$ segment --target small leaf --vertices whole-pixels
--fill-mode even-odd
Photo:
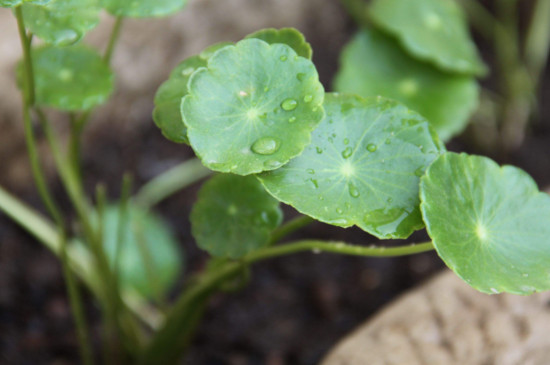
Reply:
[[[500,167],[488,158],[463,154],[447,153],[440,157],[430,166],[421,182],[421,208],[428,232],[440,256],[454,272],[477,290],[487,293],[507,292],[517,294],[529,294],[550,289],[550,195],[540,192],[532,178],[522,170],[511,166]]]
[[[182,98],[188,93],[187,84],[191,75],[200,67],[206,67],[208,59],[218,50],[233,43],[222,42],[211,46],[206,49],[198,56],[193,56],[181,62],[171,73],[169,79],[160,86],[155,96],[155,108],[153,112],[153,118],[157,126],[166,138],[174,142],[188,144],[187,129],[184,125],[180,109]]]
[[[417,58],[431,62],[445,71],[481,76],[487,74],[487,68],[481,60],[474,44],[469,35],[467,22],[458,4],[452,0],[375,0],[370,6],[370,14],[374,23],[381,28],[397,37],[409,53]]]
[[[308,59],[312,59],[312,49],[310,44],[306,40],[302,33],[293,28],[285,28],[279,29],[269,28],[258,31],[247,36],[246,38],[253,38],[260,39],[270,44],[274,44],[279,43],[288,45],[300,56]]]
[[[46,5],[42,5],[26,2],[22,8],[26,27],[27,26],[31,32],[46,42],[55,45],[69,45],[74,43],[81,39],[87,32],[95,27],[99,22],[99,18],[100,8],[98,4],[98,0],[51,0]]]
[[[11,8],[19,5],[23,3],[36,4],[44,5],[48,3],[50,0],[0,0],[0,7],[9,8]]]
[[[478,87],[473,77],[443,73],[426,64],[412,58],[402,51],[395,41],[374,30],[364,30],[356,35],[354,39],[347,45],[341,56],[341,68],[335,80],[335,87],[337,91],[357,93],[365,97],[379,95],[397,100],[426,117],[438,133],[442,140],[447,140],[464,129],[472,112],[476,109],[478,100]]]
[[[183,271],[183,258],[173,234],[169,227],[158,217],[135,206],[130,206],[124,228],[119,250],[119,260],[118,267],[120,284],[122,288],[131,288],[147,298],[152,298],[159,294],[165,293],[172,287],[176,280]],[[103,218],[103,242],[107,256],[111,264],[114,265],[119,234],[120,210],[118,204],[106,207]]]
[[[85,110],[105,102],[113,90],[113,76],[111,71],[96,51],[81,45],[60,48],[48,46],[32,50],[35,76],[36,100],[37,104],[53,107],[58,109],[71,111],[80,110]],[[22,74],[22,64],[18,65],[18,75]]]
[[[199,247],[207,251],[214,256],[237,259],[259,248],[266,246],[269,240],[271,231],[281,223],[282,213],[279,207],[279,202],[270,196],[264,189],[255,177],[251,176],[244,177],[230,174],[222,174],[214,177],[204,184],[199,193],[198,201],[193,208],[191,215],[192,231]]]
[[[193,74],[188,84],[189,94],[183,98],[181,111],[191,145],[204,164],[213,170],[245,175],[278,168],[300,153],[309,142],[311,132],[323,117],[322,103],[324,92],[314,65],[308,60],[297,55],[292,48],[283,44],[270,45],[258,39],[245,39],[232,46],[228,46],[219,50],[209,59],[207,67],[200,69]]]
[[[440,144],[436,135],[432,133],[426,120],[397,102],[379,98],[364,99],[351,95],[326,94],[325,101],[326,116],[312,136],[312,142],[301,155],[279,169],[258,175],[260,180],[268,191],[279,200],[291,205],[301,212],[321,221],[343,227],[355,225],[380,238],[406,238],[415,230],[424,227],[419,210],[419,178],[427,167],[437,156],[443,148]]]
[[[110,13],[116,16],[132,17],[136,18],[151,17],[162,17],[176,12],[183,8],[186,4],[188,0],[100,0],[103,7]]]

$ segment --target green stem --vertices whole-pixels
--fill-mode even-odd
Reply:
[[[124,18],[122,16],[118,16],[117,18],[116,16],[115,22],[113,26],[107,47],[103,58],[106,63],[110,63],[113,54],[118,38],[119,38]]]
[[[81,144],[82,126],[78,121],[75,114],[71,112],[70,117],[70,128],[69,151],[69,157],[72,168],[77,179],[78,179],[79,185],[82,185],[81,155]]]
[[[172,168],[151,180],[141,188],[134,198],[134,203],[146,209],[150,208],[164,199],[182,189],[213,173],[203,166],[199,159],[193,158],[182,163]]]
[[[495,33],[499,28],[503,28],[498,19],[494,17],[492,13],[485,8],[478,0],[463,0],[458,2],[463,8],[467,15],[471,25],[485,38],[490,41],[494,39]]]
[[[272,233],[268,246],[270,246],[278,242],[285,237],[290,234],[314,222],[315,220],[308,216],[300,216],[293,219],[278,228]]]
[[[32,63],[31,44],[31,39],[27,38],[21,6],[17,6],[15,11],[21,43],[23,48],[24,68],[25,71],[24,76],[25,82],[23,102],[23,115],[25,134],[28,152],[31,163],[31,169],[39,192],[48,210],[54,219],[58,227],[59,232],[58,236],[59,242],[58,246],[60,259],[67,288],[69,301],[75,323],[77,334],[79,341],[79,349],[82,360],[85,365],[92,365],[94,362],[89,332],[81,296],[77,282],[69,266],[68,251],[66,233],[66,225],[60,210],[55,203],[51,193],[47,186],[45,177],[41,167],[36,147],[37,144],[34,135],[30,113],[30,109],[35,100],[34,75]]]
[[[538,0],[534,8],[531,21],[527,32],[525,48],[525,58],[531,77],[537,85],[538,83],[542,72],[546,63],[550,49],[550,0]]]
[[[190,328],[185,326],[190,316],[189,311],[194,311],[196,303],[203,301],[226,281],[239,274],[243,265],[249,265],[267,259],[306,251],[319,252],[328,252],[348,255],[370,257],[389,257],[409,255],[429,251],[434,249],[432,242],[395,247],[369,247],[353,245],[342,242],[330,242],[315,240],[303,240],[279,246],[269,247],[252,252],[237,262],[230,262],[218,268],[214,271],[207,271],[193,286],[189,287],[176,303],[166,318],[163,325],[154,336],[150,344],[141,358],[141,364],[170,364],[181,354],[177,345],[178,341],[183,337],[188,337]]]

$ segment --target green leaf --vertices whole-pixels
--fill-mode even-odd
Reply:
[[[270,45],[258,39],[245,39],[232,46],[228,46],[219,50],[209,59],[207,67],[197,70],[188,81],[189,94],[183,98],[181,111],[186,125],[191,146],[205,165],[213,170],[245,175],[278,168],[300,153],[310,142],[310,134],[323,117],[322,103],[324,96],[323,87],[319,81],[317,71],[311,61],[297,55],[292,48],[283,44]]]
[[[116,16],[132,17],[136,18],[153,17],[159,17],[168,15],[176,12],[183,8],[186,4],[188,0],[100,0],[103,7],[110,13]]]
[[[11,8],[19,5],[23,3],[28,3],[45,5],[51,0],[0,0],[0,7],[9,8]]]
[[[355,96],[335,94],[326,94],[325,101],[326,116],[312,136],[312,142],[301,155],[279,169],[258,175],[259,179],[270,193],[278,199],[293,206],[299,211],[323,222],[344,227],[355,225],[380,238],[407,238],[413,231],[424,227],[419,210],[419,177],[443,149],[436,135],[432,133],[426,120],[397,102],[379,98],[363,99]]]
[[[211,46],[206,49],[198,56],[193,56],[181,62],[171,73],[169,79],[160,86],[155,96],[155,108],[153,112],[153,118],[157,126],[166,138],[174,142],[188,144],[187,129],[184,125],[180,109],[182,98],[188,93],[187,84],[191,75],[200,67],[206,67],[208,59],[218,50],[233,43],[226,42],[222,42]]]
[[[421,182],[421,208],[428,232],[440,256],[454,272],[477,290],[487,293],[507,292],[517,294],[529,294],[550,289],[550,195],[540,192],[532,178],[522,170],[511,166],[500,167],[488,158],[463,154],[447,153],[440,157],[430,166]]]
[[[415,60],[402,51],[395,41],[384,35],[374,30],[365,30],[358,33],[355,37],[346,47],[341,56],[341,68],[336,76],[335,87],[337,91],[356,93],[366,97],[379,95],[400,101],[412,109],[418,112],[428,119],[439,135],[442,140],[447,140],[462,131],[466,125],[470,116],[477,106],[478,100],[478,87],[473,77],[443,73],[424,63]]]
[[[98,105],[106,101],[113,90],[113,75],[110,69],[96,51],[81,45],[60,48],[48,46],[32,50],[35,76],[36,100],[37,104],[70,111],[85,110]],[[22,64],[18,65],[18,75],[22,74]]]
[[[99,18],[100,8],[98,4],[98,0],[51,0],[46,5],[42,5],[31,3],[25,3],[22,8],[26,27],[34,34],[46,42],[55,45],[67,45],[75,43],[83,37],[87,32],[95,27],[99,22]]]
[[[161,294],[166,293],[173,285],[178,277],[183,271],[183,258],[173,234],[169,227],[158,217],[136,206],[131,205],[128,210],[126,219],[122,221],[124,227],[119,249],[118,264],[120,286],[125,289],[132,289],[149,299]],[[111,264],[114,265],[119,234],[119,225],[121,221],[119,205],[112,205],[105,209],[103,217],[103,242],[107,256]]]
[[[192,231],[199,247],[207,251],[214,256],[237,259],[259,248],[266,246],[269,240],[271,231],[281,223],[282,213],[279,207],[279,202],[270,196],[254,176],[240,176],[228,174],[222,174],[214,177],[204,184],[199,193],[198,201],[193,208],[191,215]]]
[[[275,43],[285,44],[291,47],[300,56],[308,59],[312,59],[312,49],[310,44],[306,40],[303,34],[294,28],[285,28],[279,29],[269,28],[258,31],[247,36],[246,38],[253,38],[260,39],[270,44],[277,44]]]
[[[458,4],[452,0],[375,0],[370,6],[370,12],[371,18],[376,25],[398,38],[401,43],[409,53],[419,59],[429,61],[445,71],[481,76],[487,74],[487,68],[479,56],[475,46],[469,35],[467,22]]]

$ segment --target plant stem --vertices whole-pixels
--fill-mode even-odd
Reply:
[[[103,59],[106,63],[110,63],[115,47],[116,44],[120,34],[124,18],[121,16],[117,16],[114,23],[105,53]]]
[[[81,145],[82,125],[79,123],[75,114],[71,112],[70,117],[70,128],[69,151],[69,157],[72,168],[77,179],[78,179],[79,185],[82,185],[81,153]]]
[[[279,227],[272,233],[268,246],[270,246],[278,242],[285,237],[290,234],[314,222],[315,220],[308,216],[303,215],[298,217],[291,220],[283,225]]]
[[[161,174],[150,181],[141,188],[134,198],[134,203],[146,209],[148,209],[178,191],[212,174],[212,171],[204,167],[197,158],[193,158],[178,165]]]
[[[51,193],[47,186],[45,177],[41,167],[36,147],[37,144],[34,135],[32,123],[30,115],[30,109],[35,101],[35,88],[31,49],[31,40],[26,33],[21,6],[16,6],[15,11],[20,39],[23,51],[24,72],[25,85],[23,99],[23,118],[27,148],[29,153],[29,157],[31,162],[31,169],[40,195],[50,213],[58,226],[59,250],[63,273],[67,288],[68,296],[74,320],[79,341],[79,349],[82,360],[85,365],[91,365],[94,363],[88,327],[81,296],[77,282],[69,266],[69,261],[67,249],[66,225],[60,210],[55,203]]]
[[[237,262],[230,262],[218,268],[214,271],[208,271],[192,286],[188,288],[178,300],[166,318],[163,325],[154,336],[150,344],[141,358],[141,363],[146,365],[159,364],[171,364],[181,353],[177,345],[180,339],[189,336],[190,327],[185,327],[189,320],[190,312],[196,310],[195,304],[203,301],[221,285],[239,273],[243,265],[247,265],[267,259],[306,251],[321,252],[328,252],[348,255],[370,257],[389,257],[409,255],[429,251],[434,249],[432,242],[395,247],[369,247],[353,245],[341,242],[331,242],[315,240],[303,240],[279,246],[269,247],[252,252]]]
[[[538,0],[534,8],[531,21],[527,32],[525,48],[525,59],[532,79],[536,83],[538,83],[542,72],[546,63],[550,49],[550,0]]]

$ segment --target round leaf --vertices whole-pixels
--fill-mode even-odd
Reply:
[[[285,28],[279,29],[269,28],[258,31],[247,36],[246,38],[253,38],[260,39],[270,44],[280,43],[290,46],[298,55],[308,59],[312,59],[312,49],[310,44],[306,40],[302,33],[293,28]]]
[[[113,89],[113,75],[109,68],[96,51],[83,46],[78,45],[69,47],[45,47],[33,50],[33,61],[35,76],[36,100],[38,104],[71,111],[88,109],[106,101]],[[19,64],[19,75],[23,71]]]
[[[122,288],[134,290],[148,298],[152,298],[169,290],[183,270],[183,258],[173,234],[168,226],[158,217],[135,206],[130,206],[125,219],[121,222],[120,208],[116,205],[106,207],[103,217],[103,244],[109,261],[113,266],[116,256],[117,242],[119,246],[118,267],[120,284]],[[118,242],[120,223],[123,223],[122,241]]]
[[[424,63],[417,61],[409,56],[397,45],[395,41],[380,33],[372,30],[364,30],[356,35],[354,39],[347,45],[341,56],[341,68],[335,80],[335,89],[344,92],[353,92],[366,97],[380,95],[400,101],[409,107],[426,117],[438,133],[442,140],[447,140],[464,129],[472,112],[476,109],[478,100],[478,86],[472,77],[444,73],[437,70]]]
[[[188,85],[189,93],[183,99],[181,109],[191,145],[204,164],[213,170],[245,175],[278,168],[300,153],[310,141],[310,134],[324,115],[322,105],[324,92],[316,70],[311,61],[297,55],[292,48],[283,44],[270,45],[258,39],[245,39],[235,45],[222,48],[209,59],[207,67],[198,70],[192,75]]]
[[[0,7],[10,8],[13,7],[17,6],[23,3],[41,4],[42,5],[46,4],[51,0],[0,0]]]
[[[536,291],[550,290],[550,195],[540,192],[531,177],[520,169],[510,166],[500,167],[488,158],[463,154],[447,153],[440,157],[430,166],[421,182],[421,208],[428,232],[440,256],[455,273],[476,289],[488,293],[507,292],[517,294],[530,294]]]
[[[227,42],[222,42],[209,47],[202,52],[199,56],[193,56],[181,62],[171,73],[169,79],[160,86],[155,96],[155,108],[153,112],[153,118],[156,124],[161,130],[164,136],[168,139],[174,142],[188,144],[187,129],[184,125],[180,109],[182,98],[188,93],[187,84],[191,75],[200,67],[205,67],[209,58],[218,50],[232,43]]]
[[[487,73],[487,69],[481,60],[474,44],[470,37],[466,20],[458,4],[452,0],[375,0],[370,6],[370,14],[373,21],[376,25],[397,37],[409,53],[417,58],[431,62],[445,71],[474,75],[483,75]]]
[[[160,17],[174,13],[180,10],[187,2],[187,0],[100,0],[103,7],[110,13],[116,16],[133,17],[137,18],[150,17]]]
[[[51,0],[45,5],[40,5],[28,2],[24,4],[22,9],[24,15],[25,25],[37,36],[47,43],[58,45],[68,45],[76,42],[82,38],[88,31],[92,29],[98,24],[100,8],[98,4],[98,0]]]
[[[207,251],[213,256],[235,258],[239,258],[250,252],[267,245],[271,231],[281,223],[282,213],[279,207],[279,202],[270,196],[254,176],[240,176],[228,174],[222,174],[214,177],[204,184],[199,193],[198,201],[193,208],[191,215],[192,231],[199,247]]]
[[[344,227],[355,225],[380,238],[406,238],[415,230],[423,227],[419,209],[419,178],[427,167],[437,156],[443,148],[435,134],[430,132],[429,124],[426,120],[397,102],[379,98],[364,99],[349,95],[327,94],[325,101],[326,116],[312,136],[312,142],[301,155],[279,169],[261,174],[259,178],[268,191],[279,200],[291,205],[301,212],[324,222]]]

